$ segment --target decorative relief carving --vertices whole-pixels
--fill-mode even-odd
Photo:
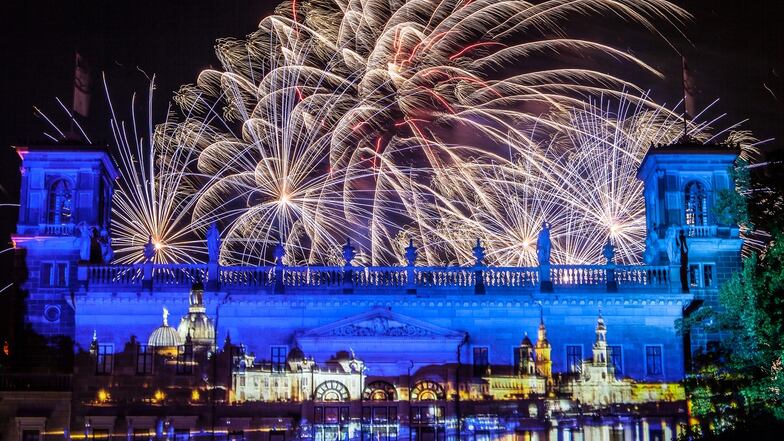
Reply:
[[[330,335],[341,336],[388,336],[403,337],[430,336],[434,335],[432,331],[408,324],[401,323],[396,321],[391,321],[387,318],[383,317],[374,317],[374,318],[361,322],[347,325],[336,328],[331,331]]]

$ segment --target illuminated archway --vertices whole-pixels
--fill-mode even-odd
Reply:
[[[346,386],[339,382],[334,380],[330,380],[322,383],[317,387],[314,393],[314,399],[317,401],[348,401],[350,398],[349,390]]]
[[[363,392],[363,400],[368,401],[395,401],[397,398],[397,392],[395,387],[391,383],[384,381],[375,381],[366,386]]]
[[[411,392],[411,399],[415,401],[422,401],[445,400],[445,393],[443,387],[434,381],[424,380],[415,384]]]

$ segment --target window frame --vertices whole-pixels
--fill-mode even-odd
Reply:
[[[287,368],[288,345],[270,345],[270,365],[271,373],[277,374],[281,374],[286,373]],[[280,354],[282,349],[282,355]]]
[[[690,179],[692,180],[686,181],[682,188],[683,202],[683,224],[692,227],[698,227],[707,226],[711,223],[710,214],[710,194],[709,187],[702,179]],[[697,193],[698,199],[701,194],[703,198],[702,202],[704,206],[699,214],[695,211],[691,215],[692,219],[690,224],[690,191],[692,186],[697,186],[701,193]],[[702,222],[697,222],[698,216],[701,221]]]
[[[74,184],[71,180],[64,176],[56,176],[48,183],[46,195],[46,204],[45,219],[47,225],[65,225],[74,224],[74,204],[75,198],[77,192]],[[65,184],[66,191],[70,194],[64,201],[68,202],[57,206],[57,199],[52,196],[55,196],[55,189],[61,183]],[[67,222],[63,222],[63,207],[68,208],[68,213],[66,217]]]
[[[154,350],[149,346],[137,342],[135,371],[137,376],[149,376],[154,374]],[[140,358],[142,361],[141,365],[142,369],[140,372]]]
[[[649,377],[664,377],[664,366],[663,345],[659,344],[646,344],[644,347],[645,351],[644,353],[645,359],[645,375]],[[651,372],[649,368],[650,367],[649,362],[649,349],[658,349],[658,354],[652,354],[654,355],[658,355],[659,372]]]
[[[565,344],[565,365],[567,373],[579,373],[582,367],[582,363],[584,359],[584,349],[582,344]],[[579,356],[577,362],[574,366],[574,370],[571,370],[569,348],[579,348]]]
[[[701,289],[711,289],[717,287],[716,278],[717,273],[716,268],[717,267],[715,262],[695,262],[693,263],[689,263],[689,266],[687,275],[688,279],[687,281],[690,288]],[[710,283],[705,283],[706,276],[705,271],[707,268],[711,268],[711,278]],[[696,283],[692,283],[692,269],[696,267]]]
[[[614,367],[616,378],[620,373],[622,376],[625,371],[624,364],[623,345],[619,344],[614,344],[612,345],[607,345],[608,353],[608,360],[610,364]],[[620,366],[617,366],[613,359],[616,352],[613,348],[617,348],[619,349],[618,353],[620,361]]]
[[[96,356],[96,362],[95,371],[96,375],[113,375],[113,365],[115,353],[114,352],[114,343],[108,343],[106,344],[98,344]]]
[[[66,288],[69,286],[70,262],[67,261],[51,260],[40,261],[39,274],[39,288]],[[60,268],[63,268],[62,275],[59,270]],[[48,273],[47,277],[43,276]]]
[[[487,371],[490,365],[489,350],[489,346],[472,346],[472,363],[473,373],[475,377],[480,377],[484,376]],[[477,360],[477,352],[479,352],[480,356],[479,360]],[[477,362],[483,362],[480,364]]]

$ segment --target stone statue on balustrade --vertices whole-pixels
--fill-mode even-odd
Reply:
[[[343,247],[342,251],[344,262],[345,267],[351,267],[353,259],[356,257],[356,252],[355,247],[352,246],[350,238],[347,238],[346,244]]]
[[[550,277],[550,263],[551,251],[550,224],[546,220],[543,224],[537,240],[537,255],[539,267],[539,271],[540,291],[545,292],[553,292],[553,286]]]
[[[148,242],[144,245],[143,252],[145,259],[145,263],[149,263],[152,262],[155,256],[156,252],[155,246],[152,242],[151,236],[148,236]]]
[[[112,240],[105,226],[100,233],[99,243],[101,250],[101,256],[104,264],[108,264],[112,262],[113,256],[113,250],[111,244]]]
[[[206,238],[208,253],[209,261],[211,263],[217,263],[219,259],[220,253],[220,249],[221,243],[220,234],[217,227],[214,221],[210,226],[207,231]]]
[[[91,258],[93,241],[93,228],[85,222],[81,222],[78,226],[79,236],[78,240],[79,242],[79,253],[80,261],[86,262],[90,262]]]
[[[537,243],[537,255],[539,267],[540,266],[550,265],[551,246],[550,229],[550,224],[545,221],[542,226],[542,228],[538,236]]]

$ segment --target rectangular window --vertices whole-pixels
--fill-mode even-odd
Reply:
[[[703,264],[703,286],[707,288],[711,288],[715,286],[714,283],[714,265],[710,264]]]
[[[273,373],[282,373],[286,371],[287,346],[271,346],[271,367]]]
[[[146,345],[142,345],[137,345],[136,370],[136,375],[151,375],[153,372],[153,351]]]
[[[582,353],[582,345],[566,345],[566,354],[567,372],[579,372],[581,369],[581,364],[583,356]]]
[[[174,434],[174,441],[189,441],[190,437],[190,430],[186,429],[175,429]]]
[[[473,347],[473,375],[476,377],[481,377],[486,375],[489,364],[488,347]]]
[[[689,271],[688,278],[690,287],[700,287],[700,264],[689,264]]]
[[[113,349],[114,349],[112,344],[102,344],[98,346],[98,351],[96,359],[96,375],[110,375],[113,370],[113,362],[114,356]]]
[[[662,364],[662,347],[658,345],[653,345],[649,346],[646,346],[646,371],[647,375],[657,376],[662,375],[663,371]]]
[[[178,345],[178,350],[176,368],[176,373],[179,375],[189,375],[193,374],[193,367],[194,363],[193,352],[193,345]]]
[[[610,362],[614,368],[616,377],[620,377],[623,376],[623,351],[622,346],[618,345],[609,345],[608,348],[608,354]]]
[[[40,286],[47,288],[62,288],[68,286],[68,262],[42,262],[40,273]]]

